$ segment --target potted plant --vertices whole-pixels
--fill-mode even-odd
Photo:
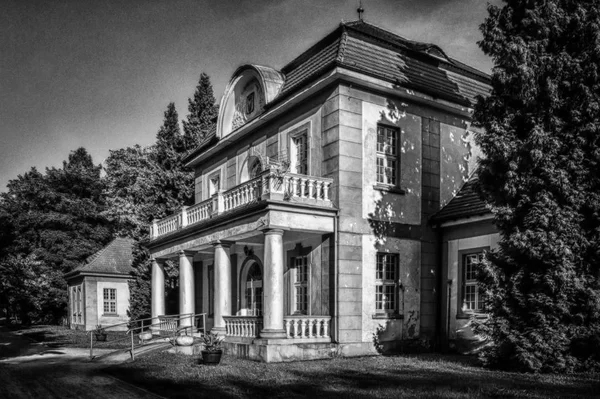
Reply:
[[[95,337],[96,337],[96,341],[106,341],[107,339],[107,335],[106,331],[101,325],[97,325],[94,331]]]
[[[218,337],[218,333],[213,333],[203,334],[204,348],[201,352],[202,356],[202,359],[205,364],[211,364],[215,365],[220,363],[221,358],[222,354],[222,343],[223,339],[222,337]]]

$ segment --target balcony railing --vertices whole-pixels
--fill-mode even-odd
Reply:
[[[262,316],[223,316],[224,322],[225,320],[226,336],[229,337],[257,338],[262,328]]]
[[[331,320],[331,316],[309,316],[303,315],[299,316],[293,315],[295,316],[284,316],[284,326],[288,338],[295,339],[310,339],[329,338],[330,324]]]
[[[287,173],[281,173],[274,169],[268,169],[256,178],[243,183],[227,191],[219,191],[209,199],[189,207],[183,207],[179,213],[157,221],[153,222],[151,229],[151,238],[155,239],[159,237],[179,230],[193,224],[207,220],[223,213],[231,211],[252,203],[267,200],[277,200],[331,207],[330,191],[333,179]]]

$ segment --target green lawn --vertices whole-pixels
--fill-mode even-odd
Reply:
[[[563,375],[535,375],[489,371],[477,366],[473,358],[454,356],[430,355],[385,357],[341,358],[318,361],[272,364],[260,363],[224,356],[220,366],[206,366],[199,363],[197,357],[160,352],[156,352],[139,358],[134,362],[109,367],[107,371],[116,377],[137,385],[163,396],[172,398],[211,397],[346,397],[369,398],[373,397],[440,398],[600,398],[600,376],[591,374],[567,376]]]

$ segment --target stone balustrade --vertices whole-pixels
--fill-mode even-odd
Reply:
[[[154,221],[151,227],[151,238],[155,239],[195,224],[255,202],[273,200],[294,203],[303,203],[327,207],[333,206],[330,197],[330,193],[333,180],[329,178],[316,177],[283,172],[273,169],[267,169],[256,178],[243,183],[227,191],[221,190],[207,200],[190,207],[183,207],[179,213],[158,221]]]
[[[295,339],[310,339],[329,338],[330,324],[331,320],[331,316],[317,316],[296,315],[292,316],[284,316],[284,326],[288,338]]]
[[[261,176],[243,183],[223,193],[223,208],[225,212],[232,210],[255,201],[261,197],[261,192],[262,180]]]
[[[180,215],[173,215],[153,223],[153,227],[152,236],[155,237],[165,235],[178,230],[181,224],[180,221]]]
[[[262,317],[258,316],[222,316],[225,322],[226,336],[231,337],[254,338],[258,337],[262,327]]]
[[[186,209],[187,217],[187,225],[199,222],[210,218],[212,213],[212,201],[210,199],[199,203]]]

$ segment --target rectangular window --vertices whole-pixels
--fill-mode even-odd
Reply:
[[[77,310],[76,308],[77,319],[77,323],[80,324],[82,323],[82,307],[83,309],[82,302],[82,297],[81,286],[77,286],[76,289],[76,304]]]
[[[103,288],[103,309],[105,314],[116,314],[117,312],[116,289],[108,288]]]
[[[305,131],[298,135],[293,136],[291,140],[291,151],[290,156],[291,166],[291,170],[293,173],[306,175],[308,172],[308,145],[307,132]]]
[[[376,296],[375,300],[377,313],[398,313],[398,276],[399,258],[398,254],[382,253],[377,253],[376,264],[376,273],[375,290]]]
[[[397,186],[399,182],[398,176],[399,162],[399,153],[398,149],[399,135],[399,129],[380,125],[377,128],[377,152],[376,167],[377,183]]]
[[[299,256],[294,259],[295,273],[294,287],[295,291],[295,314],[307,314],[308,310],[308,272],[309,274],[308,265],[308,256]]]
[[[461,308],[463,312],[483,312],[483,296],[477,282],[476,275],[478,264],[483,258],[483,252],[464,254],[462,261],[463,272],[462,277],[463,277],[462,304]]]

